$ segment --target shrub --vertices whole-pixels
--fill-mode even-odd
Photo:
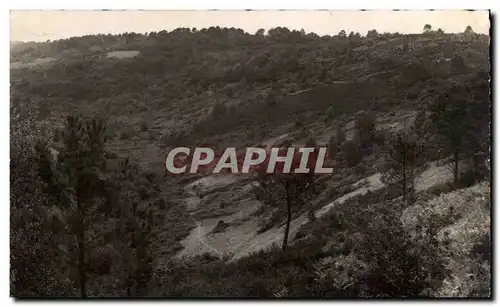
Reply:
[[[212,117],[216,117],[216,118],[226,114],[227,112],[227,108],[225,104],[223,103],[216,103],[212,109],[212,114],[211,112]]]
[[[61,141],[61,133],[62,133],[60,129],[55,129],[53,135],[53,142],[57,143]]]
[[[473,185],[476,181],[476,175],[472,169],[467,169],[461,173],[458,183],[460,187],[468,187]]]
[[[485,235],[484,235],[479,242],[475,244],[471,251],[472,256],[478,257],[483,261],[485,261],[491,263],[491,257],[492,253],[491,248],[491,237],[489,233]]]
[[[184,146],[188,145],[190,141],[192,141],[191,135],[182,130],[180,131],[174,131],[164,136],[162,141],[164,145],[169,146],[175,147],[176,146]]]
[[[364,148],[371,147],[372,143],[375,138],[375,117],[373,114],[365,112],[361,112],[356,119],[355,124],[356,136],[359,141],[359,145]]]
[[[314,222],[316,219],[314,212],[314,210],[309,210],[308,213],[308,218],[309,222]]]
[[[384,145],[389,138],[389,135],[388,131],[378,130],[375,133],[375,138],[374,140],[376,144],[380,146],[384,146]]]
[[[366,166],[362,164],[358,164],[358,166],[357,164],[354,170],[356,175],[361,175],[365,174],[367,170]]]
[[[144,132],[148,131],[149,127],[147,122],[145,121],[147,120],[143,120],[142,122],[141,120],[140,127],[141,131]]]
[[[331,159],[334,159],[337,153],[338,147],[338,145],[334,136],[331,136],[328,142],[328,154]]]
[[[439,196],[444,193],[447,193],[454,190],[455,189],[453,185],[454,184],[449,183],[445,182],[447,183],[443,183],[435,185],[426,191],[434,195]]]
[[[336,130],[336,134],[335,138],[339,146],[343,144],[346,140],[346,135],[344,129],[341,125],[339,125]]]
[[[335,118],[336,114],[336,112],[333,106],[330,106],[327,110],[326,115],[328,120],[331,120]]]
[[[295,133],[294,136],[294,140],[298,140],[309,137],[309,133],[307,129],[302,126],[301,122],[296,122],[295,125],[296,128],[301,129]]]
[[[305,127],[304,126],[304,125],[302,121],[300,120],[296,120],[295,122],[294,120],[294,125],[292,126],[296,129]]]
[[[158,140],[157,139],[157,133],[154,131],[150,130],[148,134],[148,139],[152,141]]]
[[[371,222],[367,222],[364,232],[365,240],[360,243],[355,253],[367,264],[369,268],[362,278],[367,294],[374,296],[383,296],[398,297],[409,296],[413,297],[425,295],[421,292],[427,289],[437,289],[449,274],[447,267],[447,261],[444,255],[445,251],[437,239],[437,232],[439,228],[435,226],[435,221],[431,219],[425,221],[421,219],[421,224],[417,225],[417,234],[414,238],[404,229],[398,215],[392,212],[386,215],[378,216]]]
[[[342,151],[343,155],[347,162],[350,167],[357,165],[361,160],[362,157],[359,145],[352,141],[346,141],[342,147]]]
[[[121,131],[119,137],[120,140],[127,140],[134,136],[134,131],[130,129],[126,129],[128,130]]]
[[[272,106],[276,105],[277,102],[276,99],[275,95],[272,93],[270,93],[266,96],[265,101],[265,102],[268,107],[272,107]]]

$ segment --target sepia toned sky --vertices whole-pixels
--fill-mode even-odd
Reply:
[[[140,11],[10,11],[10,41],[45,41],[89,34],[134,32],[143,33],[152,31],[171,30],[180,27],[194,27],[199,29],[214,26],[242,28],[246,32],[253,33],[260,28],[268,29],[279,26],[298,30],[302,28],[307,32],[314,32],[320,35],[331,34],[336,34],[341,30],[359,32],[364,35],[368,30],[375,29],[381,32],[421,33],[425,24],[431,24],[434,29],[442,28],[446,32],[462,32],[468,24],[475,32],[488,34],[490,25],[488,11],[468,11],[448,10],[426,11],[391,11],[385,10],[371,11],[217,11]]]

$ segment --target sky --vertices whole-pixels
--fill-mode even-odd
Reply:
[[[42,41],[59,39],[90,34],[108,33],[115,34],[127,32],[134,32],[141,33],[165,30],[169,31],[180,27],[201,29],[213,26],[241,28],[245,31],[253,34],[260,28],[268,29],[279,26],[298,30],[303,29],[307,32],[313,32],[320,35],[335,34],[342,30],[358,32],[365,35],[368,30],[375,29],[380,32],[421,33],[425,24],[431,24],[434,29],[442,28],[446,32],[463,32],[467,25],[471,26],[475,32],[488,34],[490,25],[488,11],[470,11],[448,10],[424,11],[392,11],[388,10],[368,11],[314,11],[310,10],[294,11],[175,11],[149,11],[143,10],[129,11],[10,11],[10,41]]]

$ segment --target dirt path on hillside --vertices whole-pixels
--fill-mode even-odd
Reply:
[[[201,222],[199,222],[197,221],[196,223],[198,231],[197,230],[197,235],[196,237],[203,246],[209,250],[215,253],[220,258],[222,257],[223,253],[216,249],[206,243],[203,237],[206,234],[204,234],[202,229]]]
[[[242,200],[241,210],[236,213],[214,218],[207,218],[195,222],[197,226],[182,243],[185,247],[177,256],[192,256],[208,252],[220,257],[230,254],[232,261],[269,247],[274,244],[281,244],[284,233],[284,225],[274,227],[258,235],[259,223],[259,217],[252,216],[252,212],[259,206],[257,202],[252,204],[250,199]],[[315,211],[315,215],[318,219],[336,206],[342,204],[349,199],[358,195],[363,195],[370,191],[376,191],[386,186],[381,180],[381,173],[376,173],[353,184],[357,189],[338,198],[319,209]],[[198,185],[203,191],[230,185],[236,182],[239,178],[231,176],[227,177],[210,175],[201,179],[185,187],[188,195],[187,201],[190,205],[191,210],[196,210],[202,201],[194,191],[194,187]],[[419,176],[416,181],[416,190],[421,191],[440,183],[450,181],[448,166],[438,166],[433,162],[430,167]],[[289,237],[290,242],[294,238],[301,226],[309,221],[307,212],[291,221]],[[230,225],[223,233],[211,233],[214,228],[221,219]]]
[[[242,225],[238,222],[248,217],[256,207],[249,206],[235,213],[211,218],[205,218],[195,221],[196,227],[191,232],[189,236],[182,241],[185,248],[177,255],[180,257],[201,254],[207,252],[211,253],[221,258],[226,253],[237,250],[239,246],[245,243],[245,239],[257,229],[258,225],[257,223]],[[198,193],[203,194],[215,189],[222,188],[233,184],[238,181],[242,177],[220,174],[222,175],[212,175],[201,178],[185,187],[186,195],[187,193],[186,202],[190,213],[193,217],[197,209],[201,209],[203,202]],[[216,234],[212,232],[219,221],[223,221],[226,223],[240,224],[235,227],[231,227],[228,231]],[[245,190],[246,186],[241,189]]]
[[[283,237],[283,226],[274,227],[258,235],[259,221],[258,217],[250,217],[251,214],[258,206],[253,207],[249,205],[244,207],[241,211],[234,214],[222,217],[202,219],[196,222],[196,228],[192,230],[191,234],[182,242],[185,247],[179,254],[180,257],[185,256],[201,254],[205,252],[211,253],[220,257],[225,254],[231,254],[233,259],[237,259],[275,244],[280,244]],[[194,191],[194,186],[208,185],[204,189],[213,188],[215,185],[219,187],[224,184],[228,185],[234,182],[235,178],[231,179],[214,179],[209,176],[201,179],[187,186],[186,191],[188,195],[187,200],[191,211],[195,210],[200,204],[202,200],[198,197]],[[358,187],[366,180],[368,184],[350,193],[343,196],[331,203],[316,211],[315,215],[319,217],[326,213],[337,203],[342,203],[349,198],[357,195],[366,193],[367,189],[375,190],[381,186],[380,175],[376,174],[356,183]],[[305,213],[291,221],[289,238],[292,240],[302,225],[308,222],[308,218],[307,213]],[[227,230],[221,233],[214,234],[212,231],[220,219],[227,223],[232,224]]]

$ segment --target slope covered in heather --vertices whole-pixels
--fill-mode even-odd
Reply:
[[[42,43],[15,44],[11,49],[11,204],[13,220],[11,231],[15,240],[12,291],[19,295],[81,295],[84,291],[90,296],[309,296],[314,297],[489,296],[487,262],[476,258],[475,249],[488,249],[489,209],[483,206],[490,189],[485,163],[490,147],[489,56],[489,37],[470,32],[454,34],[428,30],[421,34],[380,33],[320,36],[279,27],[252,35],[241,30],[215,27],[207,29],[181,29],[144,34],[94,35]],[[277,189],[263,190],[264,181],[256,176],[202,174],[174,176],[165,173],[165,155],[176,146],[206,146],[216,148],[292,144],[300,146],[310,141],[328,148],[328,156],[334,163],[334,174],[313,177],[314,195],[291,209],[288,249],[281,250],[287,218],[285,198]],[[67,115],[80,115],[82,119],[105,119],[102,160],[95,177],[81,176],[81,180],[97,181],[87,202],[98,209],[86,214],[84,237],[90,240],[86,256],[78,259],[74,239],[75,217],[62,196],[75,194],[70,163],[49,156],[69,159],[72,130]],[[33,240],[39,245],[24,242],[22,227],[24,220],[32,220]],[[20,269],[31,262],[45,264],[28,276]],[[87,276],[86,291],[81,290],[82,276]],[[33,210],[39,202],[51,209]],[[82,140],[84,154],[91,151]],[[90,121],[89,131],[99,126]]]

